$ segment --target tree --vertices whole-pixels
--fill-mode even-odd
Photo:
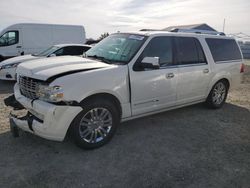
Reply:
[[[99,40],[101,40],[109,36],[109,33],[107,32],[102,34],[101,35],[98,39]]]

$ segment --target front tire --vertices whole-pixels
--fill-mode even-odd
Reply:
[[[83,109],[76,117],[72,123],[71,130],[72,128],[72,135],[76,145],[84,149],[94,149],[100,147],[109,142],[114,135],[118,126],[120,122],[120,116],[116,107],[113,103],[106,100],[94,99],[83,104]]]
[[[208,107],[215,109],[221,108],[224,104],[226,100],[228,92],[229,87],[227,82],[223,80],[220,80],[214,85],[210,92],[208,97],[207,98],[206,103]]]

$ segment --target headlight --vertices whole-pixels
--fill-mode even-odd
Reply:
[[[6,69],[13,68],[17,67],[20,63],[12,63],[14,64],[5,65],[1,66],[1,69]]]
[[[54,86],[40,85],[38,88],[38,95],[39,99],[50,102],[59,102],[63,100],[63,90],[61,86]]]

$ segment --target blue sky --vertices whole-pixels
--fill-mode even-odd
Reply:
[[[143,28],[148,28],[161,29],[173,25],[178,25],[202,23],[207,23],[216,29],[222,32],[223,19],[226,18],[226,24],[225,33],[234,33],[243,32],[250,35],[250,0],[219,0],[215,1],[209,0],[126,0],[111,0],[107,1],[99,0],[50,0],[0,0],[0,30],[11,24],[22,22],[69,24],[77,24],[85,26],[87,37],[91,37],[95,38],[99,37],[101,33],[106,32],[110,33],[120,31],[136,31]]]

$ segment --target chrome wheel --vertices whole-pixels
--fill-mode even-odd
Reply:
[[[212,99],[213,103],[217,105],[219,105],[224,101],[226,94],[226,87],[224,83],[220,82],[218,82],[215,86],[213,90]]]
[[[82,139],[88,143],[97,143],[103,140],[109,133],[112,127],[112,122],[113,122],[111,113],[108,109],[104,108],[94,108],[85,113],[85,114],[82,119],[81,119],[79,128],[79,132],[81,139]]]

